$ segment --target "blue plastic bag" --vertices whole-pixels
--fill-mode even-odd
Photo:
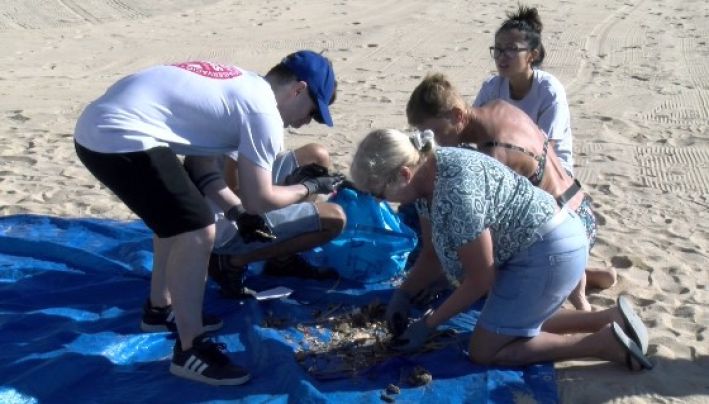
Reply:
[[[339,204],[347,215],[347,226],[341,235],[322,246],[303,254],[314,266],[333,268],[341,277],[364,283],[372,283],[384,281],[400,274],[404,270],[409,254],[416,245],[417,236],[411,229],[402,223],[397,215],[386,202],[380,201],[369,195],[350,188],[342,188],[329,201]]]

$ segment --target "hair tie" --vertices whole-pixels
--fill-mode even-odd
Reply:
[[[412,143],[418,151],[422,151],[427,148],[430,148],[429,145],[432,144],[434,138],[434,134],[431,130],[427,129],[422,132],[417,130],[410,135],[410,139]]]

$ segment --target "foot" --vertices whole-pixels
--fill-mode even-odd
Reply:
[[[621,326],[614,322],[608,328],[612,334],[617,343],[616,348],[618,349],[613,349],[613,357],[610,359],[618,363],[624,363],[630,371],[640,371],[646,369],[652,369],[653,365],[643,353],[640,348],[623,330]]]
[[[143,307],[143,313],[140,327],[143,332],[177,332],[177,330],[174,313],[170,305],[163,307],[153,307],[148,298]],[[212,314],[202,313],[203,329],[204,332],[208,332],[215,331],[222,328],[223,324],[222,320]]]
[[[607,289],[613,286],[617,281],[617,273],[615,269],[611,267],[606,268],[587,268],[585,272],[587,279],[587,287],[595,289]]]
[[[586,277],[584,274],[576,287],[568,297],[569,302],[579,311],[591,311],[591,306],[586,297],[585,291],[586,287]]]
[[[617,323],[621,325],[625,333],[640,347],[643,354],[647,353],[649,340],[647,328],[634,310],[630,299],[625,295],[620,295],[617,300],[617,309],[620,319]]]
[[[176,376],[212,385],[239,385],[247,382],[251,377],[247,370],[233,364],[224,352],[226,348],[224,344],[214,342],[203,334],[194,338],[191,348],[183,350],[178,337],[173,350],[173,356],[170,367],[170,372]]]
[[[338,274],[331,270],[323,269],[313,266],[309,263],[301,256],[297,254],[293,254],[285,256],[269,259],[264,266],[264,274],[271,276],[286,276],[303,278],[308,279],[328,279],[337,278]]]
[[[211,254],[209,264],[208,271],[209,277],[215,281],[220,287],[220,293],[224,298],[243,299],[255,297],[256,292],[244,286],[244,280],[246,271],[246,267],[233,265],[229,262],[229,256],[223,255]]]

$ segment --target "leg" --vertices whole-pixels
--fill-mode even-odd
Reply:
[[[617,279],[617,273],[615,269],[611,267],[606,268],[586,268],[587,287],[597,289],[607,289],[611,287],[616,283]]]
[[[214,224],[204,228],[180,234],[171,238],[171,246],[167,262],[167,285],[172,298],[173,310],[175,314],[178,332],[183,350],[190,349],[194,338],[203,333],[202,310],[204,291],[209,255],[212,249],[214,240]]]
[[[332,274],[319,273],[303,263],[301,258],[295,254],[325,243],[340,234],[345,225],[345,213],[339,205],[331,203],[299,203],[267,213],[266,218],[278,238],[270,242],[258,242],[246,243],[237,235],[226,244],[216,249],[210,258],[209,275],[220,285],[222,295],[229,298],[242,298],[252,296],[254,292],[244,287],[245,266],[251,262],[269,260],[265,269],[271,269],[269,273],[281,275],[290,274],[310,277],[312,275],[321,277]]]
[[[632,304],[627,296],[621,295],[618,299],[616,307],[597,312],[581,312],[573,310],[559,310],[542,324],[542,331],[556,334],[573,333],[588,333],[595,332],[613,323],[617,323],[628,337],[633,340],[644,355],[647,351],[648,345],[648,333],[646,328],[639,316],[634,310]]]
[[[592,334],[559,335],[543,332],[531,338],[517,338],[496,334],[479,327],[475,329],[469,345],[470,359],[474,362],[487,365],[519,366],[546,361],[559,361],[592,358],[611,361],[622,364],[626,363],[628,350],[617,341],[610,326],[606,326]],[[633,369],[639,369],[637,362]]]
[[[277,239],[273,244],[261,248],[249,249],[244,249],[244,253],[234,254],[230,257],[230,264],[236,266],[242,266],[252,262],[290,255],[310,249],[323,244],[334,238],[341,233],[344,228],[346,220],[344,211],[339,205],[331,203],[315,203],[320,225],[320,230],[305,232],[294,236],[290,238],[286,237]],[[278,225],[276,225],[274,231],[278,234]]]
[[[328,168],[332,165],[331,160],[328,150],[322,145],[317,143],[309,143],[293,151],[297,162],[300,167],[308,164],[315,163]]]
[[[545,332],[558,334],[575,333],[588,333],[595,332],[615,321],[622,325],[622,318],[616,306],[602,311],[592,312],[582,312],[575,310],[560,309],[542,324],[542,330]]]
[[[568,298],[569,302],[578,310],[583,311],[591,311],[591,307],[586,297],[586,287],[587,277],[585,273],[581,276],[581,279],[575,288],[571,293]]]
[[[597,238],[597,219],[593,211],[590,197],[586,195],[579,206],[576,211],[583,223],[589,243],[589,251],[593,246]],[[591,288],[606,289],[615,284],[617,276],[615,270],[612,268],[586,268],[587,286]]]
[[[154,253],[153,266],[151,274],[150,297],[150,302],[153,307],[165,307],[171,304],[171,298],[167,286],[166,274],[167,262],[172,245],[173,238],[160,238],[154,235],[153,240]]]

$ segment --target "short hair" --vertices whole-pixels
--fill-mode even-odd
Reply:
[[[295,73],[292,72],[286,65],[282,62],[272,67],[267,73],[265,77],[271,82],[278,86],[287,84],[299,80]],[[332,96],[328,104],[331,105],[336,101],[337,91],[337,81],[335,80],[334,84],[334,88]]]
[[[435,149],[435,143],[432,139],[426,142],[419,151],[412,141],[411,135],[395,129],[378,129],[369,133],[360,143],[354,155],[350,170],[351,177],[356,187],[364,192],[378,192],[395,179],[401,167],[413,167],[420,163],[422,158],[433,153]]]
[[[465,102],[455,89],[446,76],[440,73],[434,73],[426,76],[423,80],[413,91],[407,104],[406,111],[408,121],[410,125],[417,125],[429,118],[437,118],[450,111],[455,107],[462,108],[466,106]]]

